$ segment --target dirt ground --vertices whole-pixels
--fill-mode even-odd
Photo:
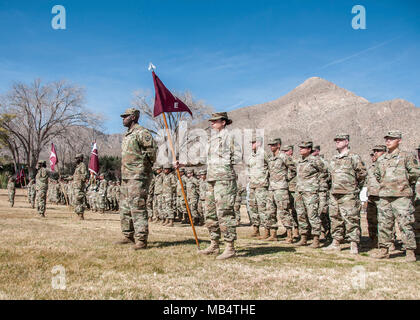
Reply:
[[[117,246],[112,243],[121,237],[119,214],[86,212],[86,220],[80,221],[73,212],[64,206],[48,204],[45,219],[38,217],[36,211],[30,207],[24,190],[17,190],[15,206],[10,209],[6,190],[0,190],[0,299],[420,299],[420,263],[405,263],[403,252],[395,250],[388,261],[379,261],[369,257],[370,251],[362,248],[360,256],[350,255],[348,246],[340,253],[325,253],[320,249],[300,248],[282,243],[250,239],[251,227],[244,225],[238,227],[237,258],[218,262],[213,256],[199,256],[190,227],[178,224],[173,228],[150,224],[149,250],[136,252],[129,246]],[[209,244],[208,231],[203,227],[196,227],[202,249]],[[362,221],[364,241],[366,236],[365,217]],[[242,213],[244,223],[249,222],[244,209]]]

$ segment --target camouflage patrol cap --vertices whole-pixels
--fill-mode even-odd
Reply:
[[[232,120],[228,118],[227,112],[216,112],[218,113],[213,113],[210,119],[208,120],[211,121],[222,120],[226,120],[226,125],[228,125],[232,123]]]
[[[384,138],[390,137],[388,138],[392,138],[401,139],[402,137],[402,135],[401,131],[397,130],[390,130],[392,131],[388,131],[386,135],[385,134]]]
[[[253,137],[251,141],[251,143],[258,142],[263,143],[263,138],[261,137]]]
[[[317,145],[312,148],[319,151],[320,151],[320,145]]]
[[[377,151],[382,151],[386,152],[387,151],[387,147],[384,145],[376,145],[371,149],[374,151],[379,150]]]
[[[187,174],[192,173],[194,174],[194,169],[190,168],[185,170],[187,171],[186,172]]]
[[[286,145],[280,150],[284,151],[293,150],[294,148],[294,146],[292,145]]]
[[[155,165],[154,167],[153,165],[153,170],[162,170],[162,166],[160,165]]]
[[[39,159],[38,164],[46,164],[46,161],[44,160],[40,160]]]
[[[312,148],[313,146],[313,142],[311,141],[302,141],[299,145],[300,148]]]
[[[170,164],[165,164],[163,167],[163,169],[172,169],[172,165]]]
[[[207,170],[203,169],[199,171],[199,175],[206,175],[207,174]]]
[[[339,140],[350,140],[349,138],[349,134],[343,133],[339,133],[341,134],[337,134],[334,139],[334,141]]]
[[[84,158],[84,155],[81,153],[77,154],[76,153],[75,159],[82,158]]]
[[[282,143],[281,138],[271,138],[270,140],[269,138],[268,145],[270,145],[281,144]]]
[[[130,108],[126,109],[124,113],[119,116],[124,117],[132,115],[139,115],[140,113],[140,111],[138,109],[134,108]]]

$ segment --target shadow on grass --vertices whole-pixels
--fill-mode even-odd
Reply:
[[[196,246],[196,243],[194,239],[183,239],[185,240],[165,241],[154,241],[148,242],[148,247],[153,248],[159,248],[184,245],[192,245]],[[208,243],[210,242],[208,241],[202,240],[204,241],[199,241],[201,247],[202,244],[207,242]]]
[[[281,252],[296,252],[295,248],[291,247],[277,247],[272,246],[268,247],[258,247],[254,246],[252,247],[242,248],[238,250],[237,251],[237,256],[240,257],[249,257],[261,255],[266,255]]]

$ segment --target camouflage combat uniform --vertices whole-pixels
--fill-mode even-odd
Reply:
[[[420,169],[417,161],[411,153],[401,151],[397,148],[391,153],[385,153],[380,159],[375,169],[375,176],[380,185],[379,193],[378,218],[379,235],[378,236],[379,247],[384,248],[389,248],[392,243],[392,233],[395,220],[396,220],[401,231],[402,235],[402,241],[406,250],[416,250],[416,241],[414,231],[414,224],[415,222],[413,200],[413,190],[417,180],[420,175]]]
[[[250,190],[249,195],[249,201],[250,215],[252,220],[251,222],[254,227],[260,227],[260,224],[267,229],[275,228],[276,220],[275,214],[270,216],[268,216],[266,208],[267,207],[268,187],[268,157],[263,147],[259,147],[256,152],[252,151],[248,160],[249,178],[249,186]]]
[[[73,193],[73,201],[74,211],[78,216],[83,217],[84,212],[85,208],[84,204],[85,194],[85,181],[88,173],[86,165],[81,161],[76,167],[73,176],[73,181],[72,185]]]
[[[185,178],[186,184],[185,186],[186,190],[188,203],[190,210],[191,215],[194,220],[197,220],[194,222],[198,223],[199,216],[197,210],[199,198],[199,183],[197,179],[193,176],[189,177],[188,176]],[[187,174],[192,172],[193,173],[195,172],[194,171],[190,169],[188,171],[187,169]]]
[[[35,203],[36,191],[36,187],[35,180],[31,180],[28,185],[28,190],[30,201],[32,208],[35,208]]]
[[[328,171],[327,174],[322,176],[320,183],[319,196],[319,209],[318,209],[321,222],[322,230],[324,233],[325,237],[329,238],[331,234],[331,224],[328,211],[329,205],[329,200],[328,194],[330,187],[330,175]],[[323,164],[325,168],[328,168],[328,162],[320,155],[318,157]]]
[[[225,242],[233,242],[237,238],[236,229],[237,224],[235,219],[234,206],[235,196],[237,192],[236,176],[233,165],[241,160],[242,155],[240,145],[235,141],[234,136],[225,128],[218,132],[212,132],[208,146],[207,157],[207,193],[206,202],[207,206],[206,225],[209,231],[211,240],[219,240],[222,232]]]
[[[148,237],[148,221],[146,204],[148,191],[150,183],[150,175],[156,156],[156,150],[155,143],[152,136],[149,131],[136,123],[132,128],[127,130],[122,141],[122,166],[121,168],[122,182],[120,189],[120,209],[121,229],[124,236],[128,238],[135,238],[140,241],[146,242]]]
[[[199,201],[197,209],[199,216],[201,221],[204,221],[204,217],[206,216],[206,204],[205,202],[206,198],[207,186],[207,181],[202,179],[200,176],[199,183]],[[206,174],[206,172],[201,170],[200,175]]]
[[[331,160],[329,164],[329,169],[331,177],[331,184],[329,204],[329,214],[331,221],[331,226],[332,238],[340,242],[345,239],[345,235],[351,242],[359,243],[361,234],[360,229],[360,216],[361,204],[359,198],[360,190],[364,183],[367,175],[365,166],[359,155],[346,151],[341,154],[335,155]]]
[[[243,194],[245,193],[246,195],[246,188],[242,186],[238,181],[237,183],[237,193],[235,199],[234,209],[235,213],[235,217],[238,225],[240,224],[241,218],[241,214],[240,210],[242,203]]]
[[[296,169],[296,182],[295,205],[297,213],[300,235],[304,235],[307,236],[309,232],[310,227],[312,231],[312,235],[319,236],[321,232],[321,222],[318,211],[319,199],[318,195],[320,182],[327,173],[327,169],[319,159],[320,158],[310,155],[305,158],[301,156],[297,162]],[[299,146],[311,146],[313,145],[305,142]]]
[[[46,168],[42,167],[40,169],[39,167],[36,177],[36,202],[37,212],[42,216],[46,215],[45,214],[46,208],[46,200],[48,188],[48,173]]]
[[[103,179],[101,179],[99,183],[98,194],[98,200],[99,208],[102,212],[105,210],[106,206],[107,188],[107,180]]]
[[[288,177],[289,167],[294,166],[291,158],[279,150],[277,155],[271,154],[268,162],[269,168],[269,194],[267,206],[268,215],[272,216],[273,223],[275,219],[277,215],[281,222],[286,229],[292,229],[293,225],[293,217],[290,208],[290,197],[288,187]],[[271,141],[276,144],[275,140]]]
[[[15,191],[16,187],[15,186],[15,182],[14,178],[10,178],[7,185],[8,195],[10,206],[13,207],[14,205]]]
[[[176,187],[177,183],[176,178],[172,171],[168,173],[164,173],[162,185],[162,210],[164,219],[175,219],[176,201]]]
[[[181,185],[178,179],[177,180],[177,209],[180,220],[184,222],[188,222],[189,220],[186,206],[184,198],[182,193],[181,186]],[[186,185],[187,183],[185,174],[181,175],[182,184],[183,182],[184,191],[187,196],[186,189]],[[179,168],[181,174],[181,171],[185,172],[184,168]]]
[[[156,176],[154,173],[151,179],[148,191],[147,200],[146,204],[148,216],[149,219],[153,217],[153,205],[154,191]]]
[[[164,174],[163,171],[157,175],[155,179],[154,193],[153,208],[153,214],[156,219],[160,219],[163,220],[164,218],[162,212],[162,191]]]

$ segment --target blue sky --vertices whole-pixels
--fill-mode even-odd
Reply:
[[[38,77],[46,81],[65,79],[86,87],[87,108],[104,113],[107,118],[105,126],[107,134],[123,131],[119,114],[131,103],[133,91],[139,89],[153,91],[152,75],[146,69],[151,60],[157,67],[157,73],[169,89],[180,91],[189,89],[196,98],[203,99],[217,110],[230,110],[276,99],[290,91],[310,77],[317,76],[324,78],[373,102],[401,98],[420,106],[420,1],[365,0],[361,1],[335,0],[300,0],[268,1],[206,0],[88,1],[64,0],[46,1],[0,0],[0,93],[6,92],[14,80],[29,82]],[[51,26],[51,8],[58,3],[66,8],[67,30],[54,30]],[[353,5],[362,4],[366,9],[367,30],[354,30],[351,26]]]

